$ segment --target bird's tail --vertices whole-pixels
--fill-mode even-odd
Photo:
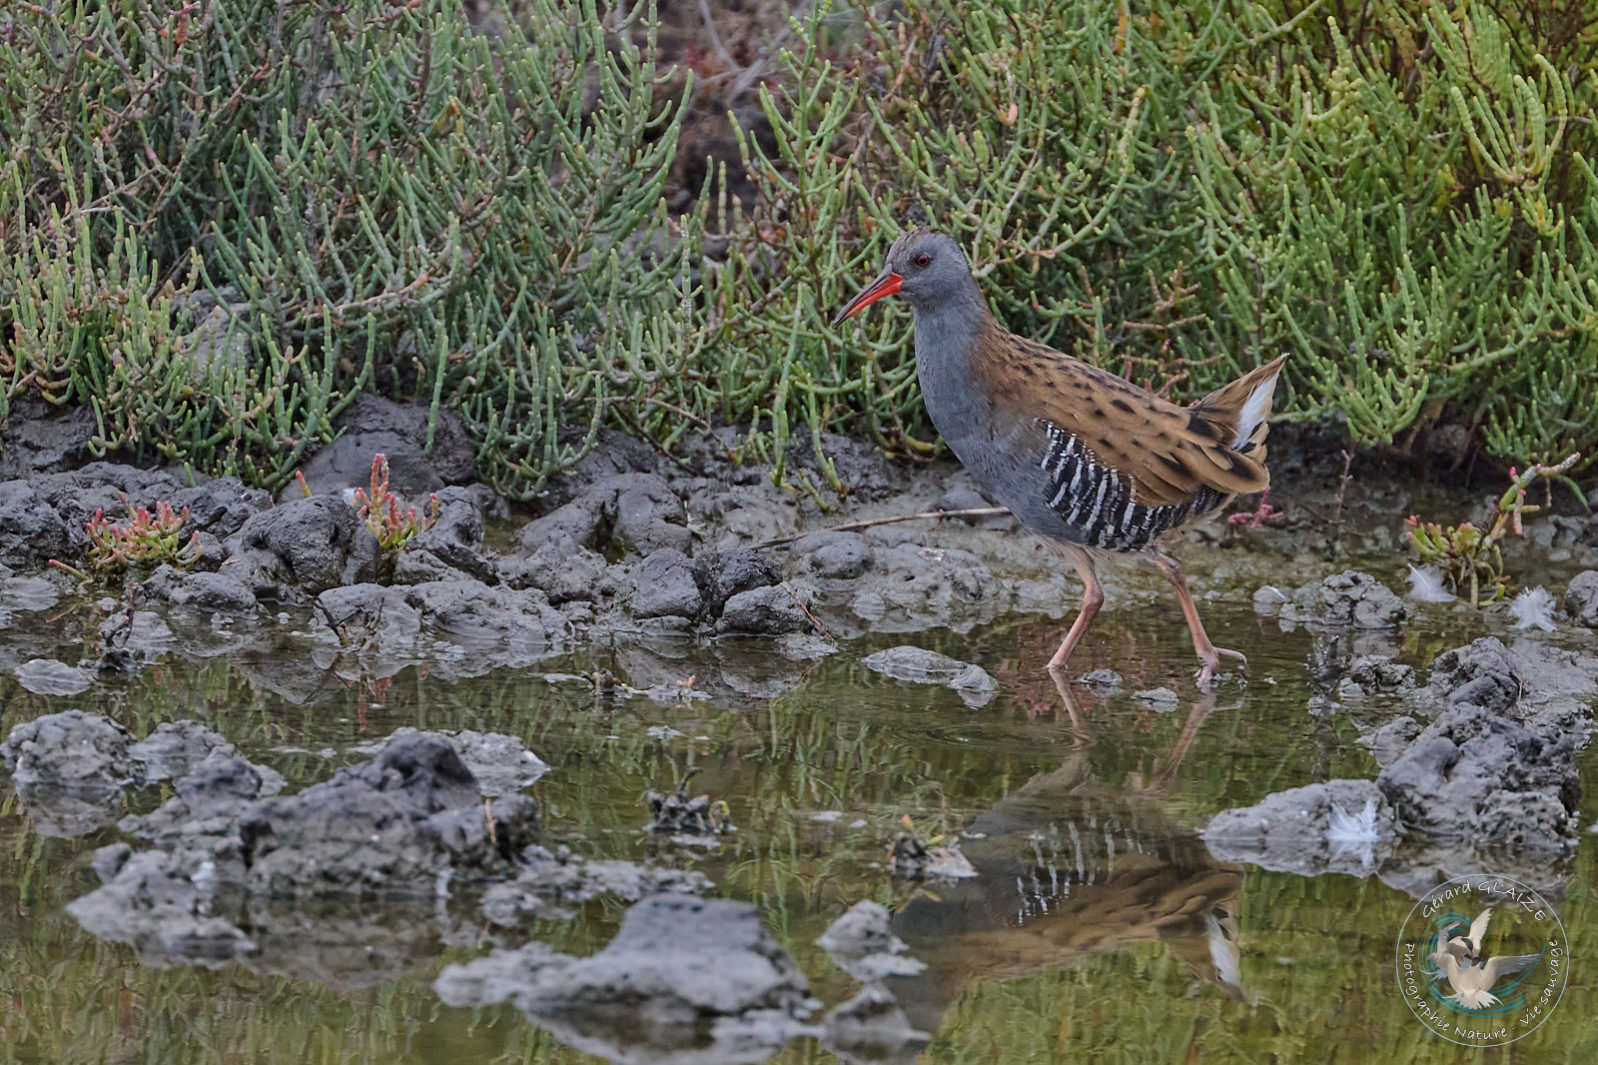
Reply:
[[[1287,356],[1282,355],[1213,392],[1193,405],[1193,409],[1208,414],[1211,420],[1231,435],[1231,445],[1234,450],[1249,454],[1264,462],[1264,446],[1276,383]]]

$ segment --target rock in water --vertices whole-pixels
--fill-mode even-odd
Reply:
[[[130,753],[144,764],[143,778],[148,782],[185,777],[214,753],[226,758],[234,753],[234,746],[208,727],[190,719],[176,722],[163,722],[143,740],[132,746]]]
[[[893,975],[913,975],[925,969],[925,964],[905,955],[906,945],[890,932],[890,915],[884,907],[872,900],[863,900],[852,907],[832,923],[816,941],[836,964],[857,979],[869,982]]]
[[[874,653],[862,661],[868,668],[897,680],[947,686],[957,692],[969,707],[978,708],[985,705],[997,694],[998,684],[982,667],[917,647],[905,645]]]
[[[87,670],[52,659],[35,658],[17,667],[15,673],[20,684],[28,691],[43,695],[66,696],[79,694],[89,689],[93,682],[93,674]]]
[[[1369,876],[1398,842],[1399,829],[1393,812],[1374,783],[1366,780],[1335,780],[1277,792],[1251,807],[1226,810],[1216,815],[1202,833],[1207,846],[1217,860],[1248,862],[1270,870],[1313,876],[1330,871]]]
[[[1350,570],[1325,579],[1320,586],[1320,610],[1318,619],[1326,624],[1347,625],[1359,628],[1387,628],[1399,625],[1406,618],[1406,609],[1398,597],[1373,577],[1360,571]]]
[[[5,743],[0,745],[0,756],[19,782],[43,783],[82,788],[121,788],[139,775],[141,768],[131,754],[132,738],[126,729],[102,716],[72,710],[40,717],[13,727]]]
[[[920,1060],[919,1052],[930,1040],[930,1036],[912,1026],[890,991],[880,983],[871,983],[852,998],[833,1009],[823,1020],[823,1045],[834,1052],[843,1062],[866,1061],[909,1065]]]
[[[760,1062],[803,1029],[800,1024],[817,1006],[797,965],[761,925],[757,908],[745,902],[656,894],[630,907],[613,941],[598,953],[582,959],[559,955],[537,942],[519,951],[499,950],[474,962],[446,967],[434,984],[441,998],[450,1005],[483,1005],[511,998],[541,1026],[572,1047],[620,1062]]]
[[[1563,603],[1566,614],[1577,623],[1590,628],[1598,627],[1598,571],[1588,569],[1572,579],[1567,589]]]
[[[391,739],[371,762],[339,771],[333,778],[291,796],[254,802],[243,814],[238,826],[251,891],[261,895],[294,895],[340,893],[431,894],[439,874],[455,869],[486,871],[509,864],[522,847],[539,841],[538,804],[525,796],[513,795],[484,806],[474,777],[453,748],[441,738],[415,734]]]

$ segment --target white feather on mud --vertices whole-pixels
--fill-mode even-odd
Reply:
[[[1408,597],[1421,602],[1452,602],[1456,597],[1446,589],[1441,572],[1434,566],[1417,567],[1409,565],[1409,578],[1411,585]]]
[[[1359,814],[1351,815],[1338,806],[1332,805],[1329,827],[1325,830],[1325,838],[1332,843],[1348,845],[1372,844],[1379,841],[1376,800],[1372,798],[1367,800]]]
[[[1523,590],[1512,601],[1509,608],[1516,629],[1529,629],[1534,628],[1547,632],[1555,631],[1554,616],[1556,602],[1552,594],[1545,588],[1540,586]]]

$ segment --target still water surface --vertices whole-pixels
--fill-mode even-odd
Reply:
[[[1397,994],[1391,966],[1395,936],[1414,899],[1374,878],[1296,876],[1214,861],[1196,833],[1214,812],[1320,779],[1374,776],[1378,769],[1346,715],[1308,713],[1313,635],[1254,617],[1244,604],[1206,606],[1215,640],[1250,654],[1250,685],[1197,694],[1178,617],[1127,610],[1102,616],[1080,654],[1082,668],[1114,668],[1126,678],[1118,691],[1058,690],[1039,669],[1060,635],[1058,622],[1012,623],[961,636],[931,632],[908,640],[984,665],[1002,684],[998,699],[973,711],[953,691],[889,681],[860,665],[864,654],[904,639],[856,645],[816,662],[790,663],[762,643],[629,643],[454,682],[412,664],[381,680],[345,681],[289,639],[274,655],[167,656],[159,665],[71,698],[38,697],[0,676],[4,727],[71,706],[108,714],[141,737],[159,721],[196,717],[300,787],[366,756],[350,751],[401,726],[494,730],[519,736],[552,767],[534,791],[544,806],[546,840],[588,855],[668,862],[705,872],[723,896],[752,901],[828,1007],[859,989],[812,942],[849,905],[869,897],[896,909],[895,929],[928,970],[894,986],[913,1024],[934,1034],[925,1062],[1453,1062],[1592,1062],[1598,1047],[1592,1015],[1595,838],[1585,834],[1558,905],[1574,951],[1569,989],[1551,1020],[1520,1043],[1483,1053],[1445,1043],[1420,1028]],[[217,969],[145,967],[125,948],[86,935],[62,907],[97,884],[86,857],[119,836],[114,829],[71,841],[38,835],[3,778],[0,785],[0,1062],[516,1063],[601,1061],[563,1046],[509,1006],[472,1010],[442,1006],[430,986],[441,966],[481,955],[498,932],[465,907],[363,905],[287,913],[261,935],[261,958]],[[682,850],[643,833],[645,791],[667,789],[693,769],[692,789],[726,801],[738,830],[709,850]],[[981,875],[971,881],[920,886],[890,879],[885,849],[907,813],[925,834],[965,832],[962,847]],[[520,931],[571,954],[595,951],[614,934],[623,904],[600,902]],[[1410,630],[1390,648],[1417,666],[1468,635]],[[835,1061],[815,1041],[798,1040],[772,1061]],[[1146,705],[1133,692],[1164,685],[1179,693],[1176,705]],[[619,682],[596,695],[592,683],[543,675],[609,673]],[[1594,758],[1583,758],[1584,824],[1591,819]],[[166,797],[153,788],[128,798],[141,811]]]

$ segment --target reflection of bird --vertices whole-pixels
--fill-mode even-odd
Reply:
[[[837,322],[894,292],[908,298],[914,311],[917,373],[928,412],[942,438],[996,499],[1026,525],[1054,542],[1085,583],[1082,609],[1048,667],[1062,669],[1104,600],[1095,569],[1095,551],[1142,552],[1174,586],[1201,664],[1200,683],[1210,680],[1222,656],[1243,660],[1243,654],[1214,646],[1204,630],[1180,565],[1155,547],[1158,538],[1220,507],[1233,494],[1258,492],[1269,486],[1264,443],[1275,384],[1285,356],[1256,369],[1188,407],[1177,406],[1117,376],[1007,331],[991,315],[959,247],[948,236],[917,228],[895,241],[882,274],[843,308]]]
[[[963,834],[962,849],[980,875],[916,893],[895,912],[891,928],[928,967],[915,978],[893,978],[891,985],[915,1027],[933,1032],[944,1025],[943,1012],[971,988],[1083,964],[1087,958],[1132,950],[1134,944],[1158,942],[1202,983],[1237,1001],[1244,998],[1237,916],[1244,874],[1240,867],[1215,861],[1201,840],[1169,815],[1167,788],[1217,700],[1212,692],[1196,698],[1180,735],[1156,751],[1136,723],[1113,715],[1094,723],[1061,676],[1053,676],[1078,739],[1056,768],[1033,777],[974,819]],[[1119,782],[1103,781],[1092,754],[1105,754]],[[1145,779],[1127,771],[1123,762],[1154,764]]]
[[[1430,957],[1438,970],[1437,977],[1447,979],[1455,992],[1453,999],[1466,1008],[1479,1009],[1495,1005],[1500,999],[1490,991],[1499,978],[1525,970],[1540,960],[1541,954],[1502,956],[1486,959],[1481,956],[1482,944],[1492,912],[1490,908],[1478,915],[1464,935],[1454,934],[1464,929],[1458,925],[1438,935],[1439,947]]]

